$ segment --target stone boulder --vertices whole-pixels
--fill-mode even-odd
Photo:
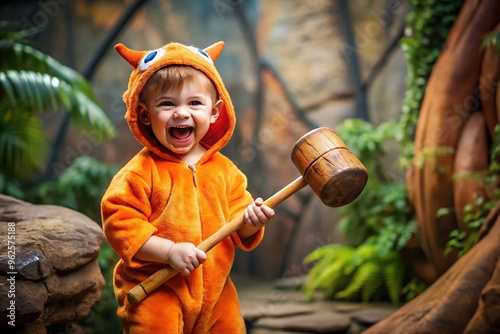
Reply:
[[[45,333],[47,326],[71,324],[86,317],[94,304],[100,299],[104,281],[97,260],[104,238],[101,227],[85,215],[70,209],[52,205],[35,205],[0,194],[0,281],[0,325],[12,332],[34,332]]]

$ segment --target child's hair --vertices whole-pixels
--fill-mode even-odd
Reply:
[[[144,101],[146,97],[145,95],[147,90],[159,90],[166,91],[170,89],[181,89],[184,83],[190,82],[205,88],[211,94],[214,104],[218,97],[217,91],[212,81],[202,72],[188,65],[171,65],[162,68],[157,71],[148,79],[141,92],[139,98],[140,101]]]

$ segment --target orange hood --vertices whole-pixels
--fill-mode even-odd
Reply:
[[[203,72],[213,82],[224,105],[218,118],[215,123],[211,124],[210,129],[200,142],[208,151],[201,160],[205,160],[226,145],[232,135],[235,125],[235,118],[234,109],[230,97],[218,72],[213,64],[221,52],[224,46],[224,42],[218,42],[202,50],[197,48],[176,43],[170,43],[156,50],[138,51],[130,49],[120,43],[115,46],[116,51],[130,64],[134,67],[129,80],[128,87],[123,96],[127,109],[125,117],[133,134],[138,141],[152,152],[166,159],[174,161],[180,161],[179,157],[160,144],[156,139],[150,127],[143,124],[138,117],[138,105],[140,92],[152,74],[161,68],[170,65],[186,65],[191,66]]]

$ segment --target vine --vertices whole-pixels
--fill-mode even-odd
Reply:
[[[401,46],[407,58],[408,70],[406,81],[407,87],[400,122],[400,132],[397,137],[401,144],[401,155],[400,162],[403,167],[408,167],[413,156],[414,148],[413,137],[426,87],[432,68],[443,46],[449,31],[457,16],[463,1],[457,0],[443,2],[435,0],[420,1],[416,0],[408,1],[412,7],[406,18],[405,37],[401,39]]]

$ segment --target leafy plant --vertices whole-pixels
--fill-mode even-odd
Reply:
[[[491,32],[485,36],[484,40],[481,46],[482,48],[483,49],[489,46],[492,46],[497,52],[500,51],[500,31],[496,30]]]
[[[13,32],[10,26],[4,22],[0,22],[0,108],[2,112],[0,118],[0,169],[6,180],[15,179],[19,181],[32,180],[44,165],[48,146],[48,141],[43,130],[40,116],[47,112],[59,112],[64,110],[70,113],[72,122],[78,129],[84,129],[101,138],[109,138],[115,135],[114,126],[100,107],[87,80],[74,70],[62,64],[53,58],[20,41],[23,36],[23,32]],[[5,182],[1,191],[7,191],[9,187]]]
[[[365,303],[374,298],[381,298],[388,295],[393,304],[398,304],[403,286],[404,272],[404,264],[396,251],[391,251],[381,256],[376,244],[369,242],[357,247],[334,244],[321,247],[315,250],[303,259],[306,264],[317,261],[308,274],[309,283],[305,285],[306,298],[310,299],[312,294],[316,290],[322,290],[327,298],[348,299],[360,299]],[[386,290],[379,289],[385,284]]]
[[[406,196],[406,186],[403,179],[394,179],[390,178],[382,164],[385,153],[384,144],[395,140],[398,125],[394,122],[381,123],[377,128],[370,124],[357,119],[347,120],[339,126],[338,132],[352,151],[358,156],[367,169],[369,177],[366,187],[360,196],[352,203],[339,209],[342,217],[339,223],[340,229],[350,244],[356,246],[366,241],[369,237],[374,236],[381,247],[381,256],[390,249],[400,250],[416,230],[416,222]]]
[[[22,42],[25,32],[16,31],[7,22],[0,22],[0,193],[9,195],[35,203],[44,204],[55,204],[68,207],[85,214],[96,221],[100,221],[100,200],[107,185],[117,170],[116,166],[109,166],[87,156],[77,157],[68,168],[60,170],[60,177],[54,180],[42,180],[37,178],[46,163],[46,154],[50,143],[43,129],[42,115],[65,111],[69,113],[72,124],[96,138],[108,139],[115,135],[114,126],[100,107],[88,81],[76,71],[60,63],[51,57]],[[102,247],[98,261],[106,280],[106,285],[102,292],[102,298],[94,307],[84,325],[87,333],[116,332],[116,328],[121,328],[116,313],[116,301],[113,295],[111,278],[114,264],[117,260],[113,251],[106,242]]]
[[[401,153],[400,162],[403,167],[409,167],[413,155],[414,147],[413,136],[421,105],[425,92],[428,78],[447,37],[449,31],[457,16],[463,1],[459,0],[447,1],[429,0],[425,1],[412,0],[408,1],[412,8],[406,18],[405,36],[400,42],[402,49],[407,57],[408,71],[406,79],[407,87],[402,113],[399,121],[401,126],[398,135],[398,139],[401,143]]]
[[[385,267],[394,268],[391,263],[397,264],[399,269],[404,267],[399,252],[416,230],[416,222],[407,198],[404,180],[392,180],[384,172],[381,160],[384,144],[393,139],[400,145],[400,165],[404,168],[408,167],[413,156],[414,143],[413,136],[429,75],[461,6],[462,1],[441,2],[436,0],[423,1],[409,0],[412,9],[406,18],[405,38],[401,39],[401,46],[407,57],[408,62],[407,89],[401,116],[397,124],[390,122],[380,124],[375,130],[371,124],[363,123],[357,120],[348,120],[339,128],[339,133],[346,143],[358,156],[368,170],[369,178],[365,189],[357,200],[341,209],[342,218],[340,227],[350,245],[372,250],[372,256],[365,257],[363,263],[356,266],[348,265],[353,258],[360,258],[356,253],[356,248],[343,249],[339,257],[332,255],[333,249],[340,251],[338,247],[333,245],[306,258],[307,262],[317,261],[308,276],[309,280],[305,288],[309,291],[316,289],[326,290],[329,296],[348,298],[361,291],[363,301],[375,296],[372,291],[381,284],[381,274]],[[413,297],[420,291],[418,282],[410,280],[400,294]],[[356,272],[351,286],[342,291],[337,291],[346,274],[345,268]],[[395,283],[386,284],[392,302],[396,301]],[[394,272],[400,279],[405,275],[399,270]]]
[[[96,221],[100,221],[100,201],[108,184],[113,176],[118,170],[117,166],[112,166],[103,163],[90,156],[81,156],[76,158],[71,166],[64,170],[60,177],[55,180],[46,181],[38,185],[34,186],[28,194],[30,202],[60,205],[76,210],[86,215]]]
[[[349,245],[326,245],[315,250],[304,259],[306,265],[315,262],[308,274],[308,279],[304,288],[309,299],[313,291],[322,290],[328,298],[359,299],[366,301],[373,299],[388,298],[395,304],[399,302],[405,281],[406,267],[399,253],[416,230],[416,222],[406,196],[406,184],[401,180],[392,180],[381,163],[384,157],[384,145],[394,140],[398,124],[391,122],[382,123],[376,129],[373,125],[358,119],[350,119],[343,122],[337,131],[349,147],[360,159],[367,169],[369,177],[366,187],[360,196],[350,204],[339,208],[342,218],[339,223],[340,229]]]

